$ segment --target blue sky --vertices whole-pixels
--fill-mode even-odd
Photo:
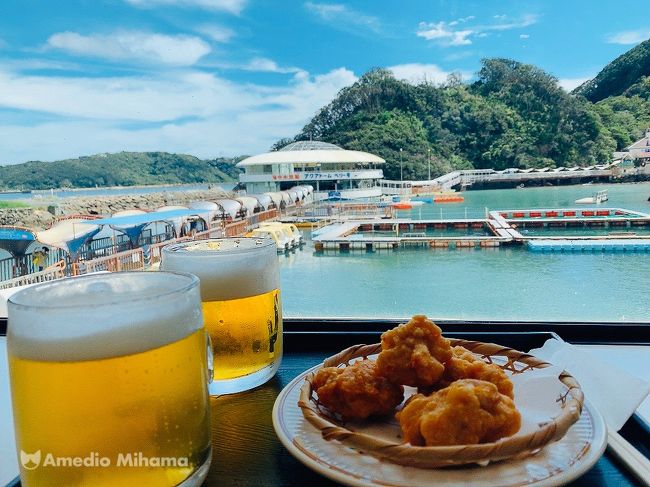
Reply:
[[[471,79],[484,57],[507,57],[539,66],[556,76],[567,90],[596,74],[606,63],[650,36],[646,0],[622,0],[612,2],[541,0],[477,1],[423,0],[341,2],[270,0],[3,0],[0,4],[0,164],[35,160],[51,160],[105,152],[157,150],[186,153],[206,158],[263,152],[278,138],[294,135],[335,94],[373,66],[390,67],[398,77],[414,82],[424,79],[442,83],[452,71]]]

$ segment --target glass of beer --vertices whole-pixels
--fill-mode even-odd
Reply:
[[[209,388],[211,394],[218,395],[244,391],[265,383],[276,373],[282,359],[282,316],[279,283],[279,272],[276,245],[270,238],[222,238],[172,244],[162,248],[161,269],[188,272],[199,276],[205,326],[211,338],[214,360],[214,379]]]
[[[14,422],[22,485],[27,486],[126,485],[199,486],[206,477],[211,458],[207,339],[202,319],[198,278],[186,273],[125,272],[90,275],[48,282],[17,292],[8,301],[7,343]]]

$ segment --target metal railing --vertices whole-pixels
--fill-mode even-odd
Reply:
[[[79,253],[79,259],[75,262],[69,262],[69,256],[60,250],[56,250],[60,260],[56,265],[41,272],[29,273],[33,269],[32,254],[18,258],[11,258],[0,260],[0,276],[11,276],[11,278],[0,282],[0,289],[53,279],[67,275],[80,275],[92,272],[105,271],[114,272],[132,270],[145,270],[160,262],[161,248],[171,243],[212,238],[240,236],[261,222],[278,217],[278,211],[274,209],[257,213],[246,219],[216,226],[210,229],[175,239],[168,233],[154,235],[146,234],[139,239],[137,248],[128,248],[132,245],[127,236],[121,235],[94,240],[83,246]]]
[[[60,260],[55,264],[41,271],[28,274],[1,282],[0,283],[0,289],[5,289],[32,284],[49,281],[65,277],[66,263],[64,260]]]

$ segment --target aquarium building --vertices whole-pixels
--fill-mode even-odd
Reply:
[[[347,150],[333,144],[317,141],[300,141],[289,144],[279,150],[249,157],[239,162],[237,166],[243,168],[245,172],[239,176],[239,180],[246,188],[248,194],[257,194],[281,191],[300,184],[309,184],[315,188],[314,200],[331,199],[353,199],[380,196],[382,191],[378,183],[383,177],[381,166],[385,163],[384,159],[366,152]]]

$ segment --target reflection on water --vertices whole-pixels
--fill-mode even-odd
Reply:
[[[402,249],[368,253],[359,251],[343,254],[337,252],[315,253],[309,241],[305,248],[280,259],[284,310],[286,316],[406,317],[416,313],[424,313],[440,319],[543,320],[581,321],[650,321],[650,303],[646,294],[650,288],[650,254],[602,253],[540,254],[518,247],[479,250],[469,249],[456,250]],[[441,207],[445,218],[462,217],[467,207],[469,213],[495,209],[542,207],[572,207],[575,200],[601,188],[600,184],[587,187],[582,186],[466,192],[464,205],[425,205],[422,211],[422,218],[438,218]],[[603,207],[618,207],[650,213],[650,183],[632,185],[601,185],[609,191],[610,199]],[[417,218],[419,211],[415,209],[410,217]]]
[[[502,249],[454,250],[402,249],[395,251],[314,254],[306,250],[281,263],[285,316],[370,316],[405,317],[417,313],[424,313],[439,319],[498,319],[585,321],[649,321],[650,313],[647,291],[650,286],[650,254],[595,253],[591,254],[541,254],[529,252],[523,248],[500,248]]]

